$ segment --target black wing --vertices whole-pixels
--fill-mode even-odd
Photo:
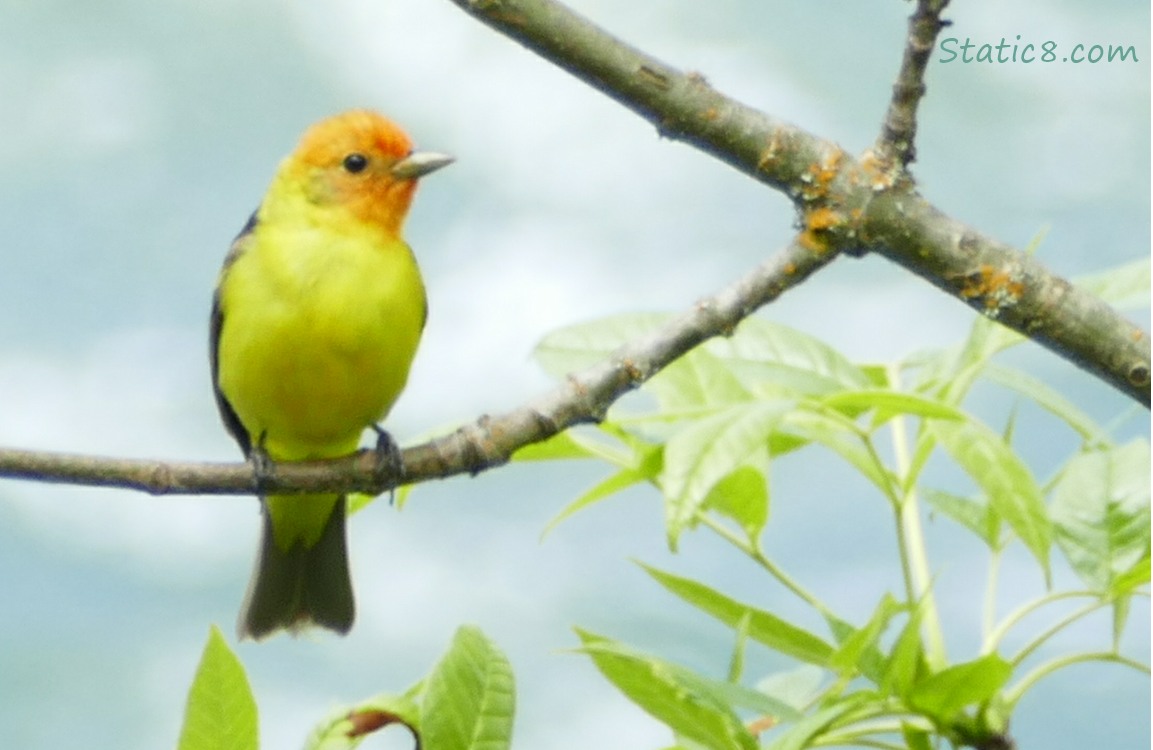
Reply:
[[[224,312],[221,306],[219,282],[214,293],[210,322],[209,351],[211,372],[214,395],[222,420],[227,430],[238,443],[247,458],[252,450],[251,439],[236,413],[219,387],[218,356],[219,342],[224,320]],[[221,273],[221,279],[226,274],[228,269],[244,251],[257,224],[257,213],[253,212],[241,231],[234,240],[224,261]]]

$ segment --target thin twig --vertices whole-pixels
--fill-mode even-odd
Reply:
[[[893,88],[892,96],[875,149],[879,157],[885,161],[896,161],[904,168],[915,159],[915,138],[917,127],[917,108],[926,91],[924,77],[930,54],[934,48],[938,34],[949,22],[941,19],[941,14],[950,0],[918,0],[917,8],[909,20],[905,51],[900,70]]]

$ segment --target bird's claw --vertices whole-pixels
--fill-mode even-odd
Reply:
[[[377,436],[374,452],[375,456],[374,477],[378,484],[383,486],[387,484],[390,496],[389,501],[392,505],[395,500],[395,488],[403,482],[405,471],[402,455],[399,447],[388,432],[374,423],[371,427]]]
[[[274,475],[274,466],[273,462],[264,446],[264,435],[253,446],[248,457],[253,469],[253,488],[256,493],[263,495]]]

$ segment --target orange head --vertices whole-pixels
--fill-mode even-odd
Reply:
[[[306,131],[296,149],[282,164],[277,182],[303,192],[305,199],[316,207],[341,209],[354,219],[377,226],[391,235],[398,235],[415,191],[416,179],[452,162],[451,157],[428,152],[413,152],[413,142],[399,126],[377,113],[367,110],[352,110],[320,121]]]

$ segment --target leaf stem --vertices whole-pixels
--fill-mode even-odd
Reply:
[[[1092,598],[1096,599],[1098,595],[1091,591],[1085,590],[1075,590],[1048,594],[1025,603],[1006,616],[1002,621],[989,631],[985,638],[981,653],[983,655],[994,652],[1009,630],[1030,614],[1048,604],[1071,598]]]
[[[1024,694],[1042,679],[1061,669],[1078,663],[1094,661],[1113,662],[1150,674],[1149,666],[1114,652],[1082,652],[1053,659],[1037,666],[1024,677],[1012,688],[1005,693],[1005,701],[1010,711]]]
[[[813,594],[803,587],[780,567],[766,556],[757,544],[730,529],[723,523],[707,514],[702,513],[697,516],[702,523],[750,557],[786,588],[826,617],[833,616],[832,611]]]
[[[1019,665],[1053,636],[1074,622],[1091,613],[1105,606],[1108,602],[1094,601],[1070,613],[1061,619],[1034,639],[1011,659],[1010,663],[1015,667]]]
[[[902,490],[896,509],[898,544],[909,602],[921,601],[924,608],[921,633],[925,639],[925,657],[934,672],[947,666],[947,657],[942,630],[936,606],[920,514],[920,507],[915,489],[916,477],[911,469],[909,444],[905,417],[897,414],[890,423],[895,463]],[[899,367],[890,364],[887,369],[891,387],[899,389],[901,377]]]

